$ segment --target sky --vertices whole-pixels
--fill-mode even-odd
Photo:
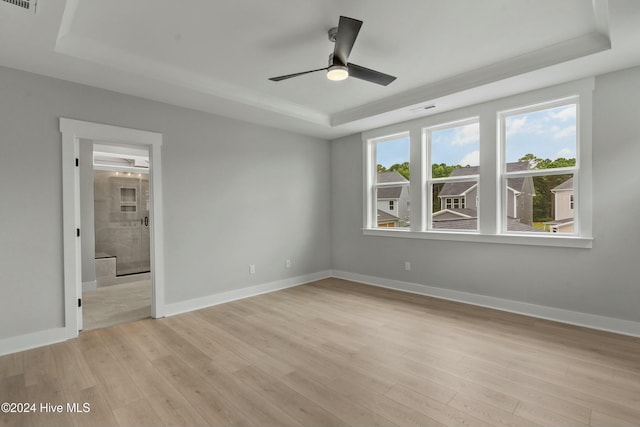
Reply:
[[[506,137],[506,162],[514,162],[530,152],[539,158],[554,160],[559,157],[574,158],[576,151],[576,105],[567,105],[549,109],[509,116],[505,119]],[[475,166],[479,165],[479,127],[476,123],[433,131],[431,137],[431,147],[432,163],[444,163],[448,165]],[[409,160],[409,138],[405,137],[377,144],[377,163],[386,167]]]

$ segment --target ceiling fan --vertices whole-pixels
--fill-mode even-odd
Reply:
[[[328,33],[330,41],[335,43],[334,51],[329,57],[329,63],[328,67],[269,78],[269,80],[277,82],[302,75],[320,71],[327,71],[327,79],[335,81],[344,80],[350,77],[356,78],[385,86],[394,81],[396,77],[389,75],[348,62],[348,59],[363,22],[349,17],[340,16],[338,27],[331,28]]]

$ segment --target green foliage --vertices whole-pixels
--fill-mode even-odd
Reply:
[[[543,176],[533,178],[536,195],[533,200],[533,221],[542,222],[554,219],[554,195],[550,190],[571,178],[571,175],[563,174],[565,175]],[[546,169],[566,167],[574,167],[576,163],[576,158],[558,158],[554,160],[537,158],[534,154],[529,153],[518,160],[521,161],[528,161],[533,169]]]
[[[450,176],[453,170],[462,166],[458,165],[447,165],[443,163],[438,164],[432,164],[432,178],[441,178]]]
[[[409,162],[404,162],[400,164],[395,164],[389,167],[388,169],[384,166],[380,164],[377,164],[377,172],[383,172],[396,171],[408,180],[410,180],[410,169]]]

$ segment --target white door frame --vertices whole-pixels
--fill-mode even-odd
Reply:
[[[63,217],[65,332],[67,339],[77,337],[81,326],[81,311],[78,307],[78,300],[82,294],[81,263],[81,243],[76,230],[82,230],[80,222],[80,193],[79,170],[75,162],[79,157],[79,145],[81,139],[146,147],[149,151],[150,167],[150,245],[152,292],[151,314],[153,318],[164,317],[164,278],[162,197],[161,156],[162,134],[158,133],[82,121],[64,118],[60,118],[60,130],[62,137]]]

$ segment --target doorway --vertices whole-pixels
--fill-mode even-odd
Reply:
[[[110,147],[129,147],[146,150],[149,157],[148,184],[130,185],[122,185],[118,206],[123,208],[119,213],[132,214],[135,206],[135,214],[148,212],[142,219],[142,227],[136,227],[141,236],[148,232],[149,240],[147,251],[144,243],[139,238],[138,254],[149,253],[149,273],[142,273],[144,254],[135,259],[132,250],[120,270],[122,275],[145,274],[149,276],[151,292],[151,317],[162,317],[164,313],[164,280],[163,257],[162,200],[161,155],[162,135],[152,132],[69,119],[60,118],[60,130],[62,134],[63,182],[64,276],[65,298],[65,332],[67,338],[77,337],[79,332],[83,327],[83,292],[82,269],[83,247],[80,237],[86,235],[80,230],[90,230],[92,225],[83,224],[81,213],[80,148],[95,141]],[[145,198],[140,195],[147,190],[149,194],[148,210]],[[129,224],[139,223],[140,218],[129,218]],[[144,201],[142,206],[137,205],[139,200]]]
[[[148,148],[108,144],[95,141],[80,141],[80,189],[81,219],[85,231],[81,236],[82,270],[83,331],[88,331],[143,319],[151,316],[150,210],[149,159]]]

